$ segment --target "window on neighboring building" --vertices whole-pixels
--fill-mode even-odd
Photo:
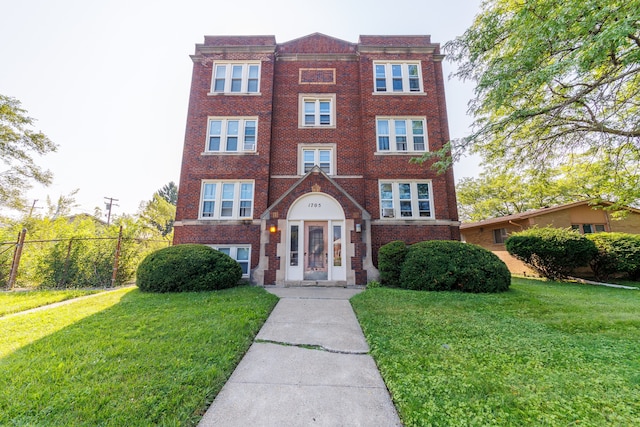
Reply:
[[[301,174],[305,174],[311,170],[315,165],[319,166],[322,171],[329,175],[334,175],[334,147],[322,145],[323,146],[300,146],[300,160]]]
[[[431,204],[431,185],[430,181],[411,181],[407,182],[395,181],[381,181],[379,185],[380,189],[380,206],[381,210],[380,217],[385,218],[410,219],[429,219],[433,218],[433,210]]]
[[[252,210],[253,206],[254,186],[252,181],[235,182],[227,181],[203,181],[202,186],[201,199],[200,218],[205,219],[227,219],[252,218],[253,214]]]
[[[215,62],[213,69],[213,74],[212,93],[259,93],[259,88],[260,63],[249,63],[235,62],[223,63]]]
[[[231,246],[223,245],[225,246],[212,245],[213,248],[228,255],[229,256],[240,264],[242,271],[242,277],[249,278],[249,269],[251,245],[241,246]]]
[[[605,232],[606,230],[605,225],[603,224],[572,224],[571,228],[578,231],[583,234],[588,234],[601,232]]]
[[[377,148],[378,152],[421,152],[426,151],[427,147],[426,140],[426,119],[422,118],[376,118],[377,140]]]
[[[208,134],[206,152],[256,152],[256,138],[257,120],[252,118],[251,119],[241,118],[210,118],[208,124]]]
[[[420,62],[410,63],[393,63],[374,63],[374,68],[375,92],[381,93],[388,92],[402,93],[423,92],[422,85]]]
[[[308,95],[302,94],[300,97],[299,109],[300,107],[300,118],[299,127],[335,127],[335,94],[328,94]]]
[[[493,230],[494,236],[494,243],[499,244],[503,244],[506,240],[508,237],[507,230],[504,228],[499,228],[501,229],[497,229]]]

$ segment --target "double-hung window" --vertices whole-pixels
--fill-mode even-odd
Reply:
[[[310,171],[316,164],[324,172],[329,175],[334,174],[333,165],[333,147],[301,147],[301,159],[302,157],[301,165],[302,167],[301,174],[304,174]]]
[[[380,191],[380,217],[384,219],[432,219],[434,216],[431,204],[431,181],[380,181],[379,185]]]
[[[207,139],[206,152],[256,152],[256,137],[257,119],[253,118],[210,118],[208,124],[208,135]]]
[[[301,95],[299,105],[300,110],[299,127],[335,127],[335,94],[320,94],[316,95]]]
[[[426,135],[426,118],[379,118],[376,120],[377,138],[377,151],[385,153],[392,152],[423,152],[427,150]]]
[[[212,245],[213,248],[229,256],[240,264],[242,271],[242,277],[249,278],[249,269],[251,245],[226,246],[222,246]]]
[[[388,92],[397,93],[423,92],[420,62],[399,63],[401,62],[382,63],[376,62],[374,65],[374,88],[375,92],[382,93]]]
[[[229,219],[252,218],[253,212],[254,184],[253,181],[242,181],[238,182],[226,181],[211,181],[207,180],[202,182],[200,213],[200,218],[205,219]]]
[[[221,63],[215,62],[213,69],[212,93],[235,93],[239,94],[246,93],[250,94],[259,92],[260,63],[249,63],[235,62]]]

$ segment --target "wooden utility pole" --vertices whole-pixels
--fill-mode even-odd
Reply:
[[[110,197],[104,197],[105,200],[108,200],[108,202],[105,202],[108,212],[107,216],[108,216],[107,222],[107,226],[110,225],[111,212],[112,208],[114,205],[113,201],[118,201],[120,200]],[[115,204],[115,206],[120,206],[116,204]]]
[[[14,253],[12,265],[9,279],[8,284],[8,289],[11,290],[13,289],[17,276],[22,250],[24,243],[27,230],[25,227],[19,234],[18,239]]]
[[[123,226],[121,225],[119,229],[119,233],[117,243],[114,260],[111,283],[111,288],[115,287],[116,280],[117,276],[119,260],[121,250],[121,246],[123,231]]]

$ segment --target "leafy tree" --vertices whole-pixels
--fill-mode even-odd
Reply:
[[[139,218],[144,227],[154,235],[158,235],[170,241],[172,237],[173,227],[176,211],[176,206],[170,203],[157,192],[155,192],[151,201],[143,202],[140,206]]]
[[[640,153],[640,0],[533,0],[527,1],[487,0],[470,28],[461,36],[443,47],[451,60],[460,64],[455,76],[476,82],[475,96],[470,105],[470,112],[475,118],[474,133],[458,142],[454,158],[467,148],[484,155],[489,162],[498,161],[502,165],[530,165],[540,169],[561,163],[570,154],[579,155],[587,153],[607,168],[608,173],[623,171],[631,160],[636,170]],[[612,193],[629,202],[639,195],[625,186],[611,188]],[[637,180],[637,170],[630,175]]]
[[[36,132],[31,129],[35,120],[26,115],[27,111],[21,108],[21,103],[16,99],[0,94],[0,163],[0,206],[18,209],[23,208],[25,204],[23,198],[24,191],[29,188],[34,181],[45,185],[50,184],[52,177],[51,172],[41,169],[35,162],[32,155],[42,155],[56,151],[57,147],[47,136],[40,132]]]
[[[55,203],[47,195],[47,204],[48,216],[55,218],[61,216],[65,216],[70,214],[73,208],[79,206],[77,202],[75,197],[79,190],[80,189],[75,189],[67,195],[60,195]]]
[[[176,206],[177,202],[178,192],[178,188],[176,184],[172,181],[162,187],[157,193],[161,197],[169,203]]]

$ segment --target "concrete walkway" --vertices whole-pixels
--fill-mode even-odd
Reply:
[[[356,289],[332,288],[273,288],[267,290],[281,298],[257,336],[251,347],[200,422],[199,426],[402,426],[385,385],[372,358],[368,353],[369,349],[348,299],[360,291]]]

